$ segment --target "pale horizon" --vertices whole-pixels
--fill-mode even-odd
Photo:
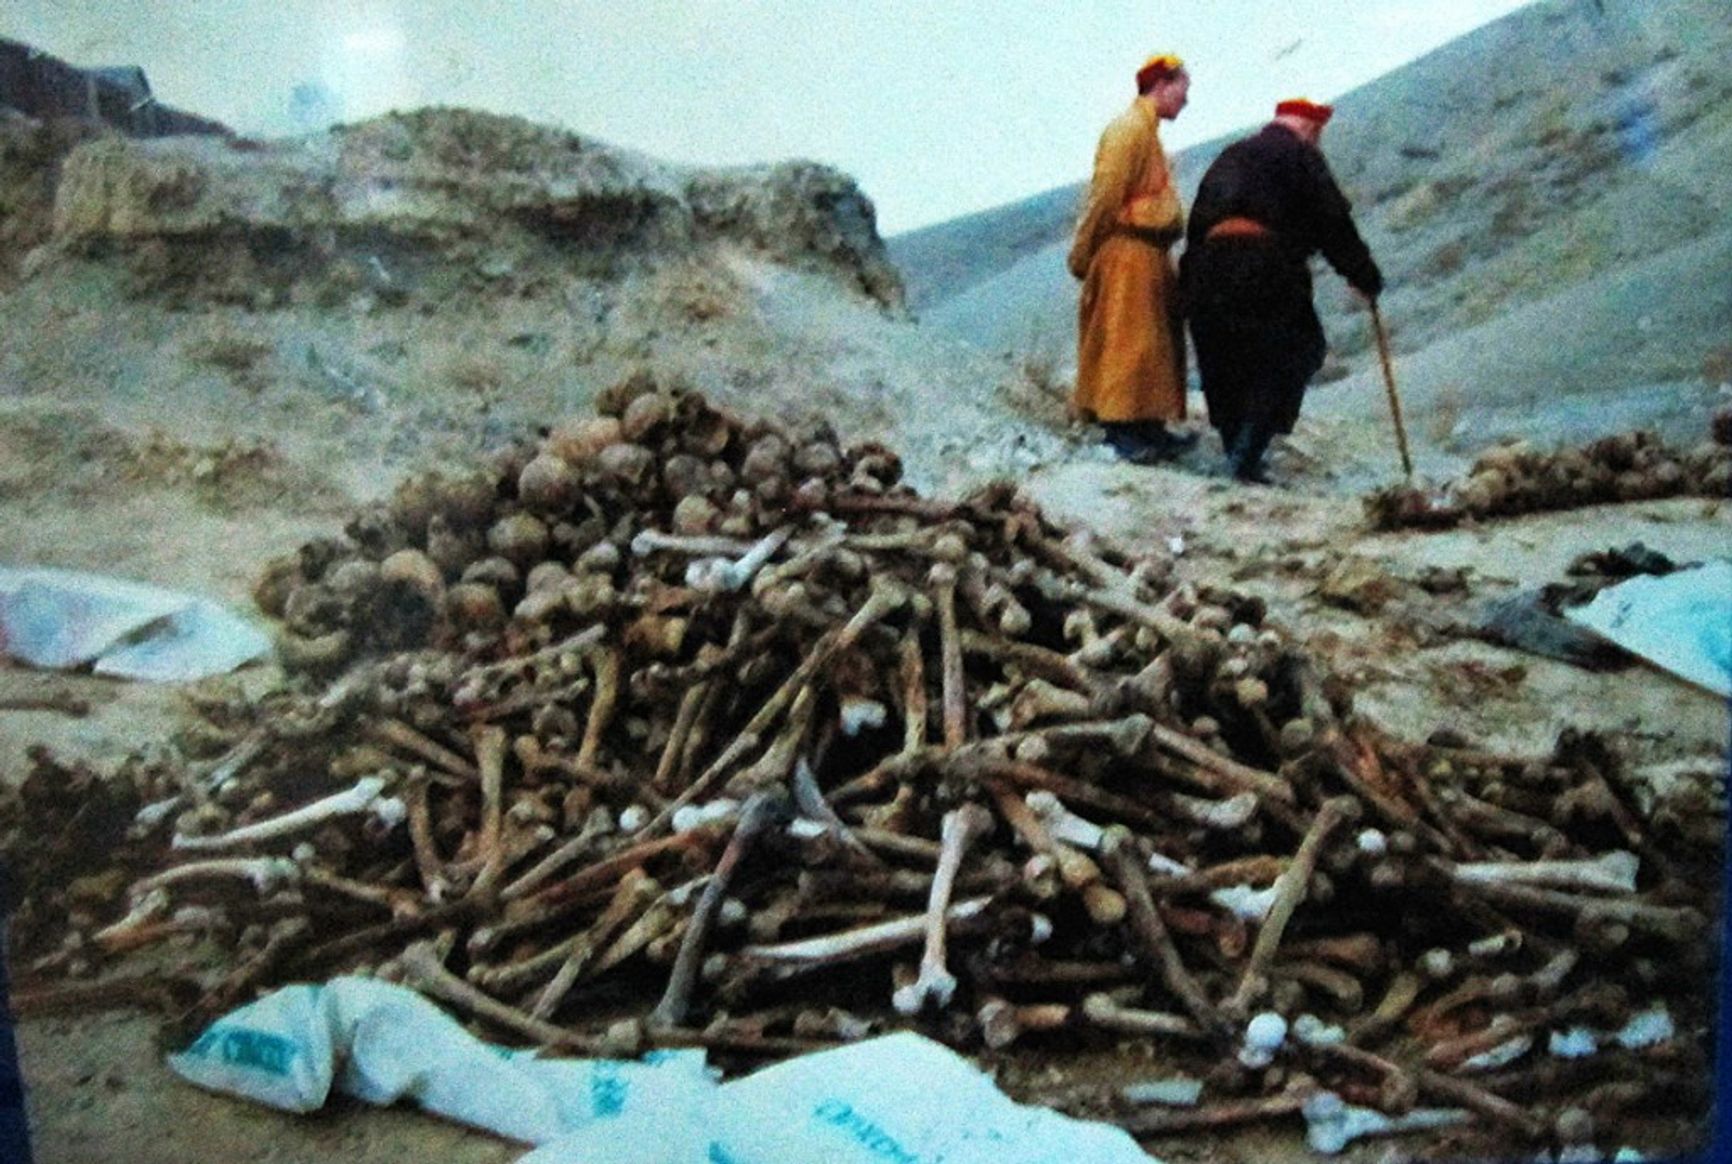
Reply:
[[[1001,0],[989,8],[947,0],[862,0],[846,5],[807,0],[643,0],[626,8],[588,0],[352,0],[284,0],[280,3],[145,0],[123,7],[93,0],[11,0],[0,13],[0,32],[81,66],[138,65],[159,100],[257,137],[287,136],[426,105],[455,105],[528,118],[680,165],[745,165],[805,157],[850,173],[877,207],[879,231],[888,236],[983,211],[1087,178],[1098,131],[1131,99],[1134,70],[1153,51],[1177,51],[1194,74],[1190,108],[1163,133],[1171,151],[1253,125],[1283,96],[1337,97],[1525,4],[1530,0],[1319,0],[1306,11],[1256,0],[1177,5],[1098,0],[1084,9],[1050,0]]]

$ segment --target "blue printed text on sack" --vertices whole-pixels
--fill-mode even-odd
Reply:
[[[820,1104],[813,1114],[824,1122],[842,1129],[871,1154],[896,1164],[918,1164],[918,1157],[901,1145],[882,1128],[842,1100],[830,1099]]]
[[[188,1049],[187,1055],[200,1058],[216,1057],[225,1064],[251,1068],[273,1075],[286,1076],[298,1049],[292,1040],[268,1032],[238,1027],[217,1027],[209,1030]]]

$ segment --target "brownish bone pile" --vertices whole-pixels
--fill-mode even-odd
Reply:
[[[1495,447],[1478,457],[1466,477],[1437,491],[1404,484],[1387,486],[1363,498],[1367,516],[1373,529],[1452,526],[1464,520],[1678,496],[1732,497],[1732,426],[1715,419],[1715,439],[1687,451],[1671,448],[1652,432],[1638,431],[1603,438],[1579,449],[1542,452],[1523,442]]]
[[[1209,1084],[1199,1123],[1286,1112],[1312,1084],[1393,1112],[1418,1103],[1469,1107],[1493,1144],[1554,1140],[1553,1116],[1613,1118],[1641,1104],[1702,1116],[1712,841],[1637,820],[1620,793],[1614,755],[1594,739],[1565,738],[1552,756],[1510,757],[1394,742],[1346,716],[1348,702],[1264,618],[1258,600],[1170,583],[1165,562],[1134,559],[1054,526],[1008,486],[942,505],[898,487],[894,454],[726,414],[638,379],[606,395],[603,417],[568,425],[488,469],[413,480],[335,540],[306,546],[266,572],[259,601],[281,617],[300,686],[253,702],[210,700],[176,752],[130,758],[109,778],[43,756],[4,810],[6,855],[22,883],[15,951],[37,987],[53,974],[189,984],[190,1021],[206,1019],[275,983],[359,971],[398,977],[517,1038],[587,1053],[671,1042],[777,1055],[908,1023],[989,1054],[1025,1038],[1056,1053],[1145,1036]],[[1672,1007],[1678,1037],[1565,1064],[1544,1059],[1545,1033],[1576,1024],[1611,1029],[1656,999]],[[1247,1017],[1268,1009],[1346,1027],[1344,1045],[1289,1045],[1265,1068],[1238,1062]],[[1473,1073],[1472,1057],[1530,1032],[1543,1048],[1492,1076]],[[1186,1124],[1106,1104],[1093,1109],[1152,1137]]]

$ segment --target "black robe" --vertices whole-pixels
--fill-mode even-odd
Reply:
[[[1373,298],[1382,290],[1382,276],[1352,221],[1350,208],[1320,151],[1277,122],[1225,149],[1205,173],[1190,214],[1180,285],[1211,421],[1229,443],[1245,424],[1254,423],[1268,435],[1293,430],[1307,382],[1321,365],[1327,345],[1313,305],[1309,257],[1318,251],[1351,284]],[[1231,217],[1250,218],[1268,228],[1269,235],[1206,237],[1215,225]]]

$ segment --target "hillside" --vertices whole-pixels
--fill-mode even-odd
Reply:
[[[1383,305],[1398,355],[1444,345],[1411,367],[1417,417],[1448,432],[1454,420],[1430,422],[1433,403],[1448,407],[1445,367],[1469,353],[1478,361],[1458,369],[1455,392],[1505,410],[1566,412],[1576,396],[1660,385],[1683,395],[1677,409],[1655,409],[1652,420],[1667,424],[1669,411],[1699,411],[1706,394],[1725,380],[1732,315],[1724,257],[1731,186],[1723,176],[1732,157],[1732,83],[1721,64],[1732,47],[1732,19],[1724,5],[1695,0],[1649,3],[1542,0],[1340,98],[1324,147],[1390,284]],[[890,257],[904,269],[911,304],[923,320],[993,352],[1070,361],[1075,287],[1061,263],[1081,185],[889,240]],[[1364,409],[1373,363],[1368,323],[1333,276],[1324,276],[1317,296],[1333,348],[1321,381],[1361,374],[1347,392],[1325,394],[1339,409]],[[1176,160],[1180,184],[1189,194],[1223,141],[1183,151]],[[1622,425],[1645,416],[1641,407],[1619,407],[1606,418]],[[1523,317],[1529,306],[1568,294],[1568,306]],[[1555,323],[1572,319],[1568,342],[1560,343]]]
[[[685,170],[530,123],[456,110],[431,110],[350,126],[318,138],[268,143],[184,137],[138,142],[15,117],[0,125],[10,212],[0,236],[0,301],[14,325],[0,341],[0,373],[10,399],[71,408],[94,399],[195,441],[214,431],[293,437],[280,420],[312,406],[357,454],[380,463],[482,449],[586,406],[595,392],[646,363],[727,403],[822,417],[852,439],[887,439],[903,449],[915,480],[936,485],[959,467],[959,447],[1005,470],[1020,464],[1018,446],[1057,447],[1058,437],[1034,429],[1010,433],[973,399],[994,368],[959,344],[913,326],[865,198],[844,174],[799,161],[729,170]],[[944,391],[913,390],[907,370],[917,365],[940,377]],[[884,376],[885,359],[904,371]]]

